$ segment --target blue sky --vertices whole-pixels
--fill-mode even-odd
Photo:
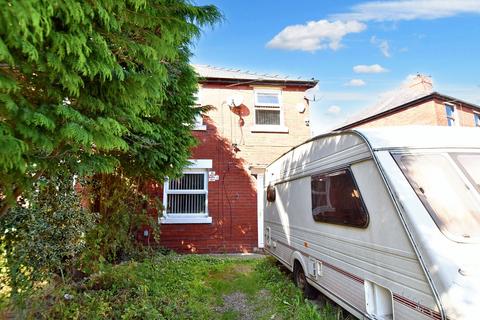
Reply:
[[[319,79],[317,96],[320,100],[313,104],[311,121],[314,132],[320,132],[336,123],[340,123],[353,113],[374,103],[382,93],[398,87],[409,75],[420,73],[432,76],[435,90],[480,105],[480,0],[404,0],[382,1],[340,1],[326,0],[320,1],[222,0],[197,0],[197,5],[214,4],[225,14],[225,21],[213,28],[205,30],[194,49],[193,63],[244,69],[254,71]]]

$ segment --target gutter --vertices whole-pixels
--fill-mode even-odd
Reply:
[[[448,96],[441,94],[437,92],[433,92],[425,96],[411,101],[404,104],[385,111],[368,117],[346,125],[334,129],[334,131],[337,131],[351,129],[357,126],[388,115],[393,114],[400,110],[415,106],[423,102],[433,99],[445,100],[444,103],[449,102],[457,102],[462,105],[469,107],[478,111],[480,111],[480,106],[470,103]]]
[[[202,83],[207,84],[211,83],[216,84],[227,84],[227,87],[231,87],[246,84],[252,84],[273,85],[296,86],[302,87],[313,88],[318,82],[318,80],[275,80],[267,79],[269,80],[257,79],[242,79],[220,78],[200,78],[199,82]]]

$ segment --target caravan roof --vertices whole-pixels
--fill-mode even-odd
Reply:
[[[454,127],[426,126],[398,126],[396,127],[368,128],[360,128],[351,130],[363,136],[374,150],[382,149],[401,148],[442,148],[446,147],[451,148],[480,148],[480,128]]]

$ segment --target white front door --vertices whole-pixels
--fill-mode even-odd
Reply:
[[[258,234],[258,248],[264,248],[264,175],[263,173],[261,174],[257,174],[257,214]]]

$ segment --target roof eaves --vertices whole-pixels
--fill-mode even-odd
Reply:
[[[360,124],[362,124],[381,117],[389,114],[394,113],[402,109],[411,107],[427,100],[433,99],[438,93],[434,92],[433,92],[429,94],[408,102],[393,108],[384,111],[367,117],[362,119],[342,126],[334,129],[335,131],[339,130],[343,130],[350,129]]]
[[[452,103],[456,102],[467,105],[480,111],[480,106],[469,102],[446,95],[442,94],[438,92],[434,92],[431,94],[435,95],[435,98],[439,98],[443,100],[448,100],[443,102],[450,102]]]
[[[251,79],[229,78],[205,77],[200,77],[199,82],[202,83],[207,83],[230,84],[239,85],[247,83],[253,85],[255,84],[272,85],[297,86],[314,87],[318,82],[318,80],[312,79],[313,80],[290,79]]]
[[[394,113],[402,109],[408,108],[414,106],[427,100],[434,99],[436,98],[442,100],[447,100],[443,102],[456,102],[467,105],[480,111],[480,106],[467,102],[463,100],[442,94],[438,92],[434,91],[434,92],[414,100],[408,102],[396,107],[365,118],[348,124],[333,130],[343,130],[350,129],[360,124],[362,124],[381,117],[389,114]]]

